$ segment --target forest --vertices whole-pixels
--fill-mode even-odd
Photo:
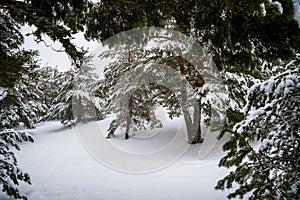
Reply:
[[[182,119],[184,128],[180,130],[187,135],[181,142],[190,146],[199,146],[209,142],[205,136],[210,133],[217,133],[213,138],[224,141],[222,147],[224,154],[217,162],[218,167],[227,169],[226,173],[215,184],[213,190],[226,191],[227,199],[300,199],[300,29],[300,0],[255,0],[251,1],[239,0],[156,0],[101,1],[83,0],[0,0],[0,144],[0,180],[2,191],[9,199],[31,199],[20,189],[20,184],[32,185],[32,179],[26,168],[19,166],[17,154],[22,152],[22,146],[29,142],[33,146],[38,144],[31,130],[47,122],[59,121],[62,127],[74,130],[78,126],[84,126],[90,122],[105,123],[109,127],[103,131],[107,141],[118,141],[122,136],[122,142],[135,142],[134,137],[140,131],[161,129],[166,124],[157,113],[163,110],[169,120]],[[24,38],[32,36],[36,43],[46,44],[45,37],[61,44],[63,49],[52,51],[60,51],[68,56],[72,63],[69,70],[63,72],[52,66],[41,66],[38,49],[24,49]],[[77,33],[83,33],[86,41],[98,41],[106,50],[90,52],[86,49],[73,43],[72,40]],[[107,64],[94,65],[94,58],[112,60]],[[26,25],[34,28],[31,33],[24,34],[21,29]],[[97,68],[103,69],[103,79],[96,72]]]

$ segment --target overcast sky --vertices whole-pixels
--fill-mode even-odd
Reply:
[[[25,42],[24,46],[26,49],[39,50],[40,54],[39,58],[41,66],[50,66],[54,67],[57,66],[60,71],[65,71],[71,68],[71,62],[69,58],[66,53],[62,52],[57,52],[51,49],[51,47],[46,47],[44,43],[40,42],[38,45],[34,40],[34,36],[28,36],[30,37],[25,37]],[[96,48],[101,47],[100,43],[93,41],[89,42],[84,39],[83,33],[77,33],[73,42],[79,47],[84,47],[84,49],[89,49],[89,52],[93,52]],[[49,39],[49,37],[45,36],[44,38],[47,44],[48,45],[52,45],[53,48],[58,50],[62,47],[61,46],[58,42],[54,42]],[[24,34],[32,32],[33,28],[26,25],[21,29]]]

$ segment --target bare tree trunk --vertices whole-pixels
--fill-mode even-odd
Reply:
[[[178,62],[178,66],[180,75],[182,79],[181,80],[180,87],[181,97],[180,102],[187,130],[188,143],[192,144],[193,143],[195,131],[193,122],[190,114],[189,109],[187,105],[188,101],[187,88],[187,82],[185,78],[185,69],[184,67],[182,50],[179,48],[177,48],[178,56],[179,54]],[[174,31],[178,31],[178,26],[176,26]],[[178,34],[177,37],[178,39]]]
[[[192,122],[192,117],[189,111],[189,108],[187,104],[189,100],[188,101],[187,86],[187,82],[184,76],[185,76],[185,70],[183,61],[183,57],[182,50],[179,48],[177,49],[179,57],[178,61],[179,71],[182,79],[180,88],[181,92],[181,97],[180,102],[181,100],[181,106],[187,130],[188,142],[189,144],[201,143],[203,142],[203,138],[201,136],[201,112],[200,101],[195,100],[193,117],[193,121]],[[178,26],[176,26],[174,30],[178,31]]]
[[[129,139],[129,135],[131,120],[132,112],[131,108],[132,110],[132,100],[131,95],[128,95],[127,100],[127,107],[126,122],[126,128],[125,135],[125,139]]]
[[[186,87],[186,82],[187,81],[183,80],[181,82],[181,97],[180,102],[182,110],[184,117],[185,122],[187,130],[188,142],[189,143],[191,144],[193,141],[193,136],[195,132],[194,125],[191,118],[187,104],[188,101]]]
[[[126,108],[126,124],[125,139],[129,139],[129,133],[130,129],[131,117],[132,112],[131,109],[132,109],[131,94],[127,94],[127,98],[126,99],[127,103]],[[131,56],[131,52],[129,47],[128,52],[128,61],[129,69],[130,71]]]
[[[130,119],[128,116],[127,120],[126,124],[127,122],[126,126],[125,139],[129,139],[129,135],[130,125]]]
[[[194,129],[196,132],[193,139],[192,144],[201,143],[203,143],[203,141],[201,127],[201,99],[197,100],[195,100],[194,111]]]

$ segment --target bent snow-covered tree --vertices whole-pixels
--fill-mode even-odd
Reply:
[[[130,122],[130,118],[134,118],[143,113],[152,116],[153,110],[155,104],[162,104],[167,108],[170,117],[183,115],[186,125],[189,143],[195,143],[202,142],[201,133],[201,115],[205,113],[210,116],[212,112],[208,109],[212,102],[207,99],[213,100],[212,96],[208,96],[207,94],[217,94],[218,82],[218,75],[213,70],[211,58],[203,56],[203,49],[197,49],[197,46],[186,37],[178,32],[170,30],[165,32],[160,29],[138,29],[125,33],[116,36],[112,42],[111,49],[103,53],[101,57],[114,57],[119,56],[119,58],[106,67],[105,73],[107,85],[106,90],[113,98],[110,99],[110,103],[119,109],[121,113],[118,118],[112,122],[109,131],[109,136],[113,135],[114,132],[121,123],[127,121],[125,126],[137,124],[141,122]],[[136,93],[145,99],[137,103],[145,106],[138,107],[133,105]],[[114,104],[116,100],[122,102],[123,107],[121,110],[120,105]],[[156,118],[150,117],[154,124],[157,123]],[[125,41],[128,43],[120,44],[115,41]],[[135,88],[140,88],[135,92],[131,90]],[[218,116],[221,110],[215,110]],[[211,84],[203,87],[206,82]],[[127,128],[125,136],[129,133]],[[201,76],[201,73],[205,74],[205,77]],[[134,36],[125,36],[128,34]],[[124,94],[124,98],[120,97]],[[180,44],[181,41],[184,45]]]
[[[154,99],[156,89],[148,80],[141,70],[137,65],[137,61],[138,55],[130,50],[125,57],[121,56],[117,61],[110,63],[109,67],[105,69],[106,85],[104,88],[109,89],[103,92],[108,93],[109,99],[109,110],[117,115],[115,119],[111,122],[109,129],[108,138],[115,135],[116,130],[120,127],[126,127],[125,134],[125,139],[129,139],[129,129],[136,130],[146,129],[147,124],[151,128],[157,128],[163,126],[155,113],[156,104],[156,99]]]

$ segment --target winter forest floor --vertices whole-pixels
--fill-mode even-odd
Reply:
[[[20,189],[27,195],[30,200],[61,200],[74,199],[79,200],[83,199],[112,200],[122,199],[127,200],[152,200],[156,199],[160,200],[203,199],[226,199],[227,192],[214,191],[217,180],[221,179],[228,171],[223,168],[218,168],[217,163],[224,153],[222,150],[222,141],[219,141],[205,158],[198,159],[199,149],[203,144],[192,145],[183,156],[174,163],[168,167],[153,173],[138,175],[119,172],[109,168],[96,161],[86,150],[82,144],[75,128],[65,128],[57,121],[52,121],[38,124],[36,129],[28,131],[34,136],[35,143],[21,143],[21,151],[17,153],[19,164],[22,169],[30,174],[33,184],[29,186],[21,183]],[[116,143],[123,144],[122,148],[130,145],[131,149],[140,144],[133,139],[123,140],[123,136],[112,138]],[[0,192],[0,200],[10,199]]]

